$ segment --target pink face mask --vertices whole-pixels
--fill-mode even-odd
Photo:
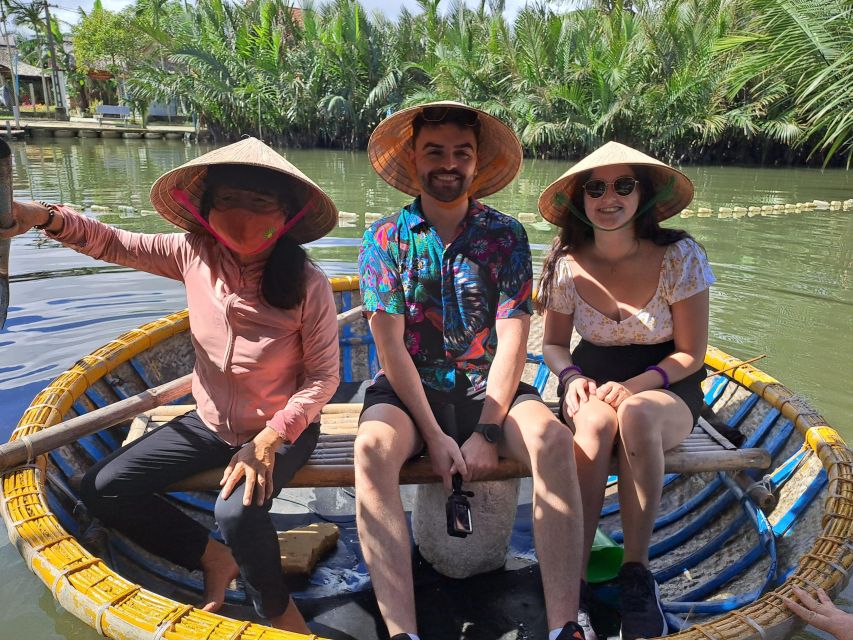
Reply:
[[[235,253],[246,255],[254,255],[262,252],[270,247],[303,217],[313,203],[308,202],[297,214],[286,220],[280,211],[262,214],[256,213],[249,215],[235,216],[228,212],[211,209],[208,221],[202,216],[185,191],[176,188],[170,193],[176,201],[195,217],[197,221],[221,243]]]

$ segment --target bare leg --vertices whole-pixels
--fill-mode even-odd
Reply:
[[[278,629],[306,635],[312,634],[301,613],[293,601],[292,597],[289,597],[287,610],[280,615],[269,620],[271,626]]]
[[[624,562],[639,562],[648,567],[648,551],[661,498],[664,472],[664,452],[676,446],[690,434],[693,422],[692,415],[684,402],[673,394],[659,389],[634,395],[623,402],[618,410],[620,441],[619,452],[619,496],[624,536]]]
[[[399,489],[399,475],[403,463],[421,447],[421,440],[413,423],[406,413],[393,405],[379,404],[371,407],[363,414],[355,444],[355,477],[357,526],[363,554],[368,567],[379,608],[391,636],[403,632],[417,632],[409,534]]]
[[[230,583],[239,575],[239,570],[235,560],[229,548],[211,537],[200,560],[204,577],[204,590],[202,611],[215,612],[221,608],[225,600],[225,591]]]
[[[609,472],[611,455],[618,428],[616,412],[611,406],[592,396],[589,401],[583,404],[573,419],[575,427],[574,448],[583,509],[583,549],[582,568],[585,575],[604,498],[604,493]]]
[[[501,455],[529,465],[533,481],[534,499],[533,503],[534,539],[543,585],[549,629],[559,628],[577,619],[582,554],[576,546],[582,535],[581,501],[573,452],[573,438],[570,430],[556,419],[542,402],[530,400],[518,404],[511,409],[504,423],[504,439],[500,449]]]

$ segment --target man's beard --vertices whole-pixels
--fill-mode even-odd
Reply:
[[[466,180],[463,174],[457,171],[435,171],[421,175],[421,184],[423,191],[435,199],[442,202],[453,202],[458,200],[466,194],[470,186],[473,177]],[[445,183],[438,179],[437,176],[454,176],[458,178],[457,180]]]

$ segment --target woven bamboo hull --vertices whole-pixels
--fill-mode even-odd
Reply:
[[[728,474],[706,473],[667,477],[659,521],[652,542],[652,562],[672,624],[685,629],[674,637],[686,639],[781,638],[789,636],[797,622],[784,607],[779,596],[790,595],[791,583],[823,588],[834,595],[844,588],[853,559],[853,454],[823,418],[779,382],[747,364],[728,375],[710,379],[705,397],[718,416],[743,432],[750,446],[766,447],[774,456],[769,476],[779,498],[777,507],[765,514],[741,497]],[[175,600],[191,601],[200,578],[148,555],[120,536],[114,538],[109,562],[91,553],[79,542],[73,490],[67,480],[120,443],[126,424],[98,434],[2,475],[2,512],[10,537],[33,572],[49,587],[63,607],[107,637],[127,639],[176,638],[300,638],[304,636],[271,630],[257,623],[206,613]],[[33,400],[11,438],[18,438],[189,372],[193,364],[186,312],[180,312],[126,333],[80,361],[54,381]],[[342,381],[355,382],[368,378],[377,368],[376,354],[365,323],[359,322],[341,329]],[[356,278],[333,279],[340,311],[359,304]],[[606,499],[600,525],[618,540],[621,527],[615,490]],[[210,495],[188,494],[177,497],[184,507],[209,522]],[[709,347],[706,363],[713,369],[723,369],[738,363],[721,351]],[[546,397],[553,392],[553,383],[532,363],[524,375],[542,387]],[[240,589],[228,595],[234,603],[246,600]],[[341,591],[357,591],[366,585],[343,585]]]

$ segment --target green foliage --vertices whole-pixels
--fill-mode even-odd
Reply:
[[[419,0],[417,13],[403,9],[395,21],[377,13],[369,16],[357,0],[329,0],[316,5],[306,1],[297,16],[283,0],[258,0],[241,4],[227,0],[199,0],[194,4],[157,0],[137,0],[134,23],[158,44],[157,55],[137,57],[129,81],[133,94],[143,99],[163,101],[177,97],[221,138],[251,133],[293,144],[363,148],[375,124],[390,111],[433,98],[462,100],[505,119],[516,129],[528,153],[546,158],[579,155],[612,138],[668,159],[687,161],[803,160],[814,147],[820,160],[853,153],[853,104],[845,80],[853,75],[853,22],[849,0],[591,0],[579,9],[573,2],[530,2],[510,23],[504,15],[504,0],[483,0],[473,9],[460,0]]]
[[[853,96],[850,83],[853,76],[853,7],[848,0],[745,0],[746,15],[751,16],[741,29],[721,41],[720,49],[730,54],[736,62],[730,75],[729,95],[737,97],[763,115],[761,126],[763,133],[792,145],[809,145],[815,154],[822,154],[827,161],[835,154],[846,155],[848,168],[853,158]]]
[[[107,70],[115,74],[119,74],[127,70],[131,63],[137,61],[142,52],[141,32],[136,28],[131,12],[127,10],[117,13],[103,9],[98,2],[90,13],[81,17],[72,32],[74,54],[78,68],[84,71],[95,70]]]

